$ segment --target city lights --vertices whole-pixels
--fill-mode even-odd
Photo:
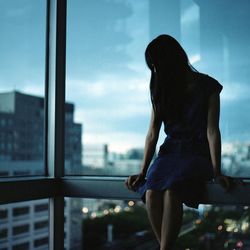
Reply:
[[[129,201],[128,204],[129,206],[133,206],[135,204],[134,201]]]
[[[92,218],[96,218],[97,216],[96,212],[92,212],[91,215]]]
[[[105,209],[104,211],[103,209],[103,214],[105,215],[109,214],[109,210]]]
[[[196,221],[195,219],[195,224],[200,224],[201,223],[201,219],[197,219]]]
[[[89,211],[87,207],[84,207],[83,206],[82,211],[84,214],[88,213],[88,211]]]
[[[114,212],[117,213],[121,211],[121,206],[117,205],[114,209]]]
[[[124,211],[128,212],[129,210],[130,212],[130,209],[127,205],[124,209]]]

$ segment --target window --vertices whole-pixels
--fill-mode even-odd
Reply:
[[[193,249],[206,249],[208,245],[208,249],[243,249],[249,247],[249,240],[247,236],[249,229],[249,222],[248,218],[249,214],[249,208],[246,206],[233,206],[235,205],[227,206],[212,206],[208,205],[203,207],[200,211],[200,217],[193,221],[192,227],[189,223],[190,228],[189,232],[181,235],[177,243],[177,248],[182,249],[186,248]]]
[[[74,243],[75,249],[82,239],[83,249],[122,249],[128,246],[130,250],[141,249],[157,249],[158,244],[149,222],[148,216],[144,204],[140,201],[133,200],[79,199],[79,207],[70,213],[70,218],[75,221],[75,230],[71,237],[70,241]],[[190,249],[194,250],[203,249],[215,250],[228,249],[238,249],[240,245],[249,246],[249,220],[250,210],[248,206],[225,205],[226,206],[210,205],[200,205],[198,210],[192,209],[184,206],[183,222],[179,238],[177,242],[176,249]],[[76,200],[76,198],[70,198]]]
[[[1,1],[0,6],[0,28],[2,36],[0,48],[1,59],[0,66],[0,73],[1,77],[0,84],[0,137],[5,139],[1,140],[0,161],[0,169],[2,176],[16,176],[37,175],[37,169],[44,173],[43,166],[43,148],[38,145],[44,145],[44,128],[43,123],[45,118],[41,116],[37,117],[37,112],[44,113],[44,108],[41,104],[44,100],[45,50],[46,9],[46,0],[37,0],[39,1],[25,0],[20,1],[12,0],[9,1]],[[7,170],[8,174],[4,174]]]
[[[40,238],[42,239],[35,240],[34,246],[37,247],[45,245],[49,244],[48,243],[48,237],[44,237],[46,238]]]
[[[235,176],[244,177],[250,175],[249,168],[250,151],[249,142],[249,117],[244,115],[249,113],[249,83],[249,38],[248,34],[249,4],[245,2],[240,4],[230,1],[225,9],[225,3],[213,3],[201,1],[185,0],[175,1],[141,1],[69,1],[67,17],[67,59],[66,98],[69,106],[66,110],[66,117],[71,117],[71,124],[67,118],[65,136],[66,166],[66,174],[74,175],[128,175],[138,173],[143,155],[143,148],[148,127],[151,106],[149,92],[150,73],[145,64],[144,52],[148,42],[160,34],[165,33],[172,35],[179,41],[186,51],[193,66],[199,71],[210,75],[218,80],[224,88],[221,94],[221,115],[220,124],[222,139],[222,165],[224,173]],[[157,147],[157,152],[166,135],[161,131]]]
[[[150,112],[150,101],[148,93],[149,72],[146,67],[144,57],[144,50],[148,42],[149,24],[149,1],[115,1],[111,1],[69,1],[67,9],[67,65],[66,98],[68,102],[73,104],[74,108],[66,110],[66,117],[71,112],[72,120],[71,125],[66,123],[65,140],[65,150],[67,155],[65,160],[66,174],[75,175],[125,175],[139,172],[144,140],[147,129]]]
[[[44,229],[48,228],[48,221],[47,220],[45,221],[36,222],[34,227],[36,231],[37,230]]]
[[[48,204],[38,204],[40,205],[36,205],[35,208],[35,212],[40,212],[49,210],[48,209]]]
[[[8,232],[7,228],[2,228],[4,229],[0,229],[0,242],[2,240],[6,240],[8,233]]]
[[[27,224],[25,225],[24,225],[13,227],[13,235],[17,235],[22,234],[29,232],[29,225]]]
[[[49,220],[48,203],[48,199],[39,199],[35,200],[25,201],[0,205],[0,211],[5,213],[3,214],[3,218],[0,217],[0,247],[8,247],[11,249],[17,249],[30,250],[35,243],[35,239],[36,240],[42,239],[49,236],[49,226],[48,222]],[[35,212],[35,207],[43,205],[44,203],[48,209],[38,216]],[[10,213],[8,214],[8,210]]]
[[[18,208],[14,208],[13,211],[13,216],[20,216],[29,214],[30,208],[28,207],[16,207]]]
[[[63,230],[54,222],[55,232],[46,234],[43,229],[50,218],[48,211],[52,211],[57,206],[65,210],[64,220],[64,237],[53,242],[59,249],[75,249],[82,246],[99,247],[104,250],[113,246],[115,250],[121,247],[132,249],[141,244],[145,248],[156,248],[156,242],[147,221],[145,211],[140,201],[131,199],[123,200],[114,200],[113,192],[117,194],[115,198],[125,197],[124,192],[114,189],[121,179],[113,176],[123,176],[138,173],[143,153],[143,145],[148,126],[151,105],[149,94],[149,81],[150,75],[144,61],[144,50],[149,40],[162,33],[167,33],[176,37],[187,51],[191,62],[199,71],[207,73],[219,80],[225,86],[221,96],[222,161],[224,172],[231,175],[249,177],[249,116],[249,98],[248,94],[249,86],[249,1],[243,1],[239,4],[232,0],[216,2],[189,0],[153,1],[115,0],[84,1],[76,0],[67,2],[67,49],[65,127],[65,171],[67,176],[61,179],[61,173],[55,179],[52,172],[61,172],[60,152],[60,145],[47,159],[43,162],[44,147],[43,122],[46,114],[44,110],[44,78],[46,11],[46,0],[12,0],[0,2],[0,28],[2,36],[0,51],[4,65],[0,65],[0,176],[41,175],[37,178],[26,178],[25,181],[35,180],[32,194],[22,182],[22,178],[7,178],[0,182],[1,197],[7,200],[4,187],[6,183],[21,189],[7,189],[10,196],[8,202],[19,201],[23,203],[9,203],[0,206],[0,235],[8,237],[8,241],[1,240],[0,249],[30,249],[34,247],[48,249],[49,237]],[[181,236],[178,247],[185,249],[235,249],[249,245],[247,238],[249,229],[248,220],[249,216],[248,206],[203,206],[197,211],[185,210],[184,227],[188,232]],[[54,26],[55,15],[49,24],[50,60],[46,67],[50,74],[49,99],[60,100],[64,92],[60,85],[63,81],[63,59],[55,62],[54,45],[56,40],[59,53],[65,39],[56,37]],[[35,232],[22,238],[13,237],[14,227],[24,227],[29,224]],[[73,197],[64,199],[68,202],[64,207],[53,186],[59,180],[64,183],[62,196]],[[248,183],[245,190],[238,189],[231,195],[234,200],[247,202]],[[49,141],[58,142],[58,134],[49,125],[46,129]],[[57,98],[54,94],[54,69],[58,69],[56,90],[60,90]],[[45,178],[44,163],[48,161],[50,168],[56,158],[56,170],[49,168]],[[64,1],[47,1],[60,11]],[[41,197],[52,197],[53,201],[49,206],[41,203]],[[89,229],[100,229],[94,242]],[[74,189],[88,182],[93,189]],[[61,12],[56,17],[61,28],[63,22]],[[104,179],[108,184],[104,190],[100,190],[100,184]],[[157,149],[166,136],[161,132]],[[56,109],[52,106],[49,115],[58,111],[62,105]],[[69,175],[91,175],[91,177],[69,177]],[[107,197],[102,200],[98,195],[103,191]],[[244,198],[235,196],[241,191]],[[226,196],[224,201],[228,203],[230,199]],[[20,201],[24,199],[37,199],[30,201]],[[108,178],[99,178],[107,174]]]
[[[14,245],[12,249],[15,250],[25,250],[29,249],[29,244],[27,241],[26,243],[22,243],[20,244]]]
[[[8,215],[8,210],[4,208],[1,209],[0,207],[0,220],[7,219]]]

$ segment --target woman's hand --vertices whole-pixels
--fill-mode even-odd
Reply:
[[[236,184],[244,185],[244,183],[241,179],[235,178],[229,176],[223,175],[219,175],[215,177],[215,181],[227,191],[228,191]]]
[[[135,192],[137,187],[145,178],[145,174],[141,173],[140,173],[136,175],[132,175],[128,177],[125,181],[125,184],[128,189],[133,191]]]

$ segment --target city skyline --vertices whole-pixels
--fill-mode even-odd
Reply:
[[[148,42],[152,39],[150,32],[149,1],[135,1],[127,0],[122,3],[114,1],[108,4],[102,0],[95,5],[91,0],[86,2],[76,1],[68,3],[67,65],[66,80],[66,102],[75,102],[75,122],[84,124],[82,144],[87,143],[108,144],[111,152],[124,153],[131,148],[143,147],[149,123],[151,107],[149,92],[150,73],[145,63],[144,56],[144,51]],[[1,1],[1,21],[0,28],[5,35],[2,39],[0,50],[2,58],[0,65],[0,92],[16,90],[35,95],[44,96],[45,32],[46,11],[45,0],[34,1],[26,0],[21,3],[15,0],[8,3]],[[195,24],[199,23],[199,9],[193,1],[188,1],[186,5],[182,5],[181,20],[182,30],[180,41],[194,65],[199,70],[208,69],[207,72],[218,80],[224,87],[221,93],[221,117],[220,121],[223,141],[249,141],[250,134],[248,130],[249,120],[245,118],[250,111],[248,94],[250,86],[246,80],[242,81],[242,75],[237,83],[233,74],[233,80],[224,78],[229,76],[225,73],[223,76],[214,71],[208,72],[212,61],[203,59],[200,53],[199,33],[191,31],[200,28]],[[165,135],[162,127],[157,147],[163,142]],[[88,22],[92,22],[93,27],[97,30],[97,35],[88,29]],[[112,12],[113,8],[119,13],[119,18]],[[108,20],[103,23],[99,22],[104,16]],[[109,14],[109,19],[102,10],[103,7]],[[107,33],[110,29],[109,38],[107,41]],[[193,35],[195,40],[187,35]],[[17,36],[20,40],[17,46]],[[211,48],[205,48],[209,53]],[[224,53],[228,53],[226,46]]]

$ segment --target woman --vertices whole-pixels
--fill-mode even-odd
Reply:
[[[162,250],[168,250],[172,249],[179,233],[182,222],[183,208],[183,203],[190,207],[197,208],[204,191],[206,181],[216,178],[226,190],[230,185],[230,178],[221,174],[221,139],[219,125],[220,101],[219,94],[223,87],[218,81],[207,75],[199,73],[192,67],[184,50],[174,38],[168,35],[160,35],[147,45],[145,53],[146,62],[151,72],[150,91],[152,106],[151,120],[145,143],[144,156],[141,167],[141,172],[137,175],[129,176],[125,183],[128,189],[139,193],[142,200],[146,205],[148,216],[154,232]],[[149,168],[154,153],[162,123],[164,124],[164,130],[167,136],[159,151],[158,155]]]

